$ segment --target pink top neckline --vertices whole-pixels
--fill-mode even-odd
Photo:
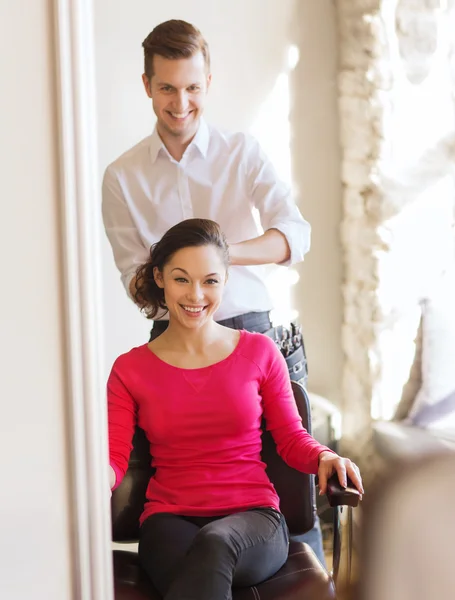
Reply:
[[[218,366],[223,364],[233,359],[238,353],[243,343],[245,336],[245,330],[239,330],[240,335],[236,345],[233,351],[227,356],[219,361],[207,366],[203,367],[192,368],[185,368],[172,365],[159,357],[149,348],[148,343],[143,345],[142,347],[146,352],[149,355],[155,360],[169,368],[174,370],[183,371],[187,371],[198,372]]]

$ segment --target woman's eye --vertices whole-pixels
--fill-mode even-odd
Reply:
[[[217,284],[219,283],[218,280],[214,279],[209,279],[208,278],[207,283],[211,285]]]
[[[180,283],[184,283],[188,281],[184,278],[177,278],[174,280]]]

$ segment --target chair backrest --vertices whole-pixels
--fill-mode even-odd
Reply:
[[[111,505],[113,540],[117,542],[128,542],[137,541],[139,537],[139,518],[143,510],[147,485],[154,472],[151,462],[149,443],[142,429],[137,428],[133,440],[133,448],[129,462],[128,470],[120,486],[113,492]],[[274,485],[279,496],[281,510],[285,516],[291,534],[296,535],[309,531],[314,526],[315,506],[314,476],[301,473],[288,466],[278,455],[273,437],[265,428],[263,422],[262,449],[261,459],[267,464],[267,474]],[[304,388],[296,382],[291,382],[294,395],[303,426],[311,434],[311,416],[308,396]]]

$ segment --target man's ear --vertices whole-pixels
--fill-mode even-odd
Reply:
[[[154,267],[153,272],[155,282],[159,288],[163,289],[164,287],[164,283],[162,273],[158,268],[159,267]]]
[[[207,76],[206,85],[207,92],[209,90],[212,80],[212,74],[210,72]]]
[[[142,75],[142,79],[144,87],[148,97],[152,99],[151,81],[145,73]]]

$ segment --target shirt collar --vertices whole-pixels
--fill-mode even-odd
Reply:
[[[154,130],[151,136],[150,147],[150,156],[153,164],[155,162],[161,149],[163,149],[166,153],[165,147],[159,135],[155,126]]]
[[[206,158],[209,144],[209,128],[205,120],[201,117],[200,124],[198,130],[189,147],[194,146],[198,148],[204,158]]]
[[[197,132],[191,143],[189,145],[186,152],[192,147],[196,147],[204,158],[206,158],[208,149],[210,133],[209,132],[209,128],[205,120],[201,118],[199,127]],[[150,156],[153,164],[155,162],[161,150],[168,155],[169,155],[166,148],[159,135],[155,125],[155,128],[151,136],[150,149]]]

